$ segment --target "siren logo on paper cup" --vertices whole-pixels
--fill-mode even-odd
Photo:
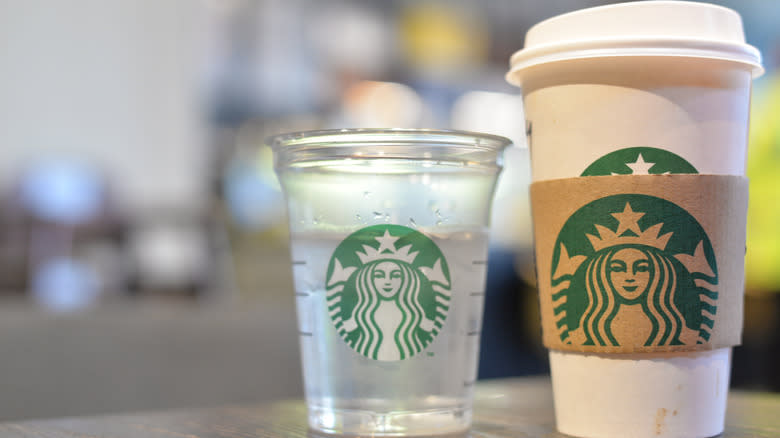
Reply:
[[[680,156],[666,150],[649,147],[632,147],[618,150],[605,155],[594,162],[580,176],[622,175],[627,174],[638,175],[661,174],[698,174],[697,169]]]
[[[718,294],[718,277],[715,256],[709,238],[699,223],[688,212],[671,202],[654,196],[635,194],[621,194],[598,199],[580,208],[566,221],[557,238],[552,261],[552,299],[561,341],[566,344],[575,345],[644,347],[705,344],[709,339],[714,325]]]
[[[329,313],[336,330],[345,342],[358,353],[369,358],[382,361],[392,361],[410,358],[427,347],[441,330],[449,312],[451,283],[447,261],[437,245],[425,235],[408,227],[397,225],[376,225],[361,229],[343,240],[331,257],[327,273],[327,301]]]

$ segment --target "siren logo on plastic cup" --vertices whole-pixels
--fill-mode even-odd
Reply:
[[[376,225],[361,229],[343,240],[331,257],[327,273],[327,300],[329,314],[336,329],[344,341],[359,354],[375,360],[390,361],[407,359],[424,350],[440,332],[449,312],[451,283],[447,261],[437,245],[425,235],[408,227],[397,225]]]
[[[660,174],[698,174],[698,170],[682,157],[667,150],[649,147],[633,147],[618,150],[605,155],[594,162],[580,176],[594,176],[630,174],[637,175]]]
[[[715,256],[710,240],[701,226],[688,212],[671,202],[650,195],[624,194],[601,198],[582,207],[568,219],[558,235],[553,253],[551,285],[554,311],[561,340],[566,344],[606,346],[663,346],[704,344],[709,340],[713,329],[718,297],[718,277]]]

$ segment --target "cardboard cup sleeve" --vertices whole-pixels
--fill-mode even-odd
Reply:
[[[569,178],[536,182],[531,185],[531,194],[544,345],[553,350],[593,353],[662,353],[710,350],[738,345],[741,339],[744,284],[744,264],[748,182],[744,176],[671,174],[667,175],[622,175]]]

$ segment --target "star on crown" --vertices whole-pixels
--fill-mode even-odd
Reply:
[[[671,232],[659,236],[663,223],[653,225],[642,231],[639,226],[638,221],[646,213],[634,212],[628,202],[622,212],[612,214],[619,222],[617,230],[613,231],[599,224],[594,224],[599,235],[598,237],[591,234],[586,234],[595,251],[618,245],[631,244],[639,244],[654,247],[661,250],[664,250],[673,233]]]
[[[388,230],[385,230],[384,236],[375,238],[380,244],[378,248],[374,248],[368,245],[363,244],[363,252],[357,252],[356,254],[360,259],[363,264],[377,260],[388,259],[399,260],[411,264],[420,251],[410,252],[412,245],[410,244],[396,250],[395,243],[399,238],[391,235]]]

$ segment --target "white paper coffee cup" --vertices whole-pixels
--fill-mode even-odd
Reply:
[[[628,3],[576,11],[537,24],[527,34],[525,48],[513,55],[507,81],[522,87],[531,152],[533,182],[602,174],[606,157],[634,155],[615,174],[690,173],[725,175],[744,175],[751,85],[752,78],[762,73],[759,51],[745,43],[740,16],[730,9],[701,3],[659,1]],[[590,354],[550,350],[557,427],[563,433],[584,437],[714,436],[723,430],[730,369],[731,348],[719,348],[710,351],[648,354]],[[677,168],[662,159],[665,154],[673,154]]]

